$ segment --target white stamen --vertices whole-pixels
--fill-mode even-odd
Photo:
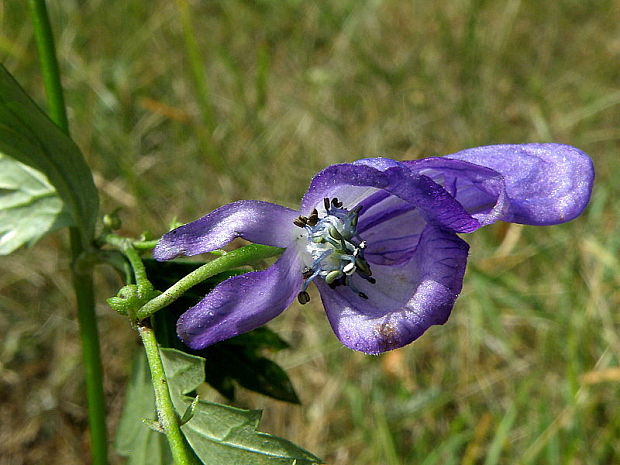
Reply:
[[[342,270],[345,274],[350,275],[356,270],[356,267],[353,262],[352,264],[351,262],[344,266],[343,270]]]
[[[360,238],[357,232],[357,219],[361,209],[360,207],[349,210],[342,208],[342,204],[335,199],[325,199],[326,215],[319,220],[316,214],[314,220],[306,223],[302,234],[297,235],[305,266],[303,274],[305,281],[302,289],[300,301],[305,300],[305,292],[308,286],[315,278],[320,277],[330,286],[346,285],[361,296],[365,294],[359,292],[352,284],[350,276],[357,272],[366,280],[370,282],[370,269],[363,256],[363,251],[366,247],[366,241],[357,242]]]

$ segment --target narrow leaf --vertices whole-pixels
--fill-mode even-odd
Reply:
[[[30,167],[0,153],[0,255],[6,255],[24,245],[32,245],[44,235],[49,232],[63,227],[72,225],[72,220],[68,213],[63,209],[63,203],[52,186],[44,175]]]
[[[44,174],[57,191],[58,195],[65,203],[74,223],[80,230],[84,246],[88,246],[93,236],[98,210],[98,196],[91,172],[78,148],[72,140],[46,116],[44,112],[34,103],[7,70],[0,63],[0,152]]]
[[[199,401],[195,408],[193,418],[181,428],[194,451],[204,464],[251,465],[309,465],[323,462],[311,453],[284,439],[256,431],[262,412],[245,410],[209,402]],[[192,398],[184,395],[195,390],[204,380],[204,359],[172,349],[160,349],[173,403],[177,412],[184,412],[192,402]]]

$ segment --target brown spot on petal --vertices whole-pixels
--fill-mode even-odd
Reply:
[[[398,336],[398,329],[393,323],[385,322],[380,324],[375,327],[375,331],[377,336],[379,340],[378,343],[380,348],[384,351],[390,350],[395,348],[399,345]]]

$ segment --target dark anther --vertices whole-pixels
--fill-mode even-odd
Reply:
[[[325,210],[327,210],[327,212],[330,208],[330,203],[329,198],[325,198],[323,199],[324,203]]]
[[[330,283],[328,283],[329,287],[332,289],[336,289],[337,287],[346,285],[346,278],[345,276],[341,276],[341,277]]]
[[[297,226],[303,228],[308,224],[308,218],[307,218],[303,216],[300,216],[294,220],[293,223]]]
[[[303,304],[301,305],[308,303],[310,300],[310,295],[305,291],[303,291],[298,294],[297,298],[300,304]]]
[[[316,208],[314,208],[310,216],[308,218],[308,225],[311,226],[315,226],[318,222],[318,212]]]
[[[367,277],[366,279],[369,283],[374,284],[376,283],[376,279],[372,277]]]
[[[307,279],[311,277],[313,273],[313,270],[309,267],[305,266],[302,271],[302,275],[304,279]]]
[[[362,292],[360,292],[358,293],[359,297],[360,297],[366,300],[368,300],[368,296]]]
[[[332,206],[338,208],[342,207],[343,204],[337,198],[333,198],[331,201]]]

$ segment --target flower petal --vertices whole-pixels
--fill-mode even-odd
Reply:
[[[401,347],[415,340],[431,326],[445,322],[461,289],[467,259],[468,245],[454,234],[429,225],[423,231],[415,252],[409,262],[398,266],[385,266],[373,265],[372,270],[377,283],[372,284],[354,275],[354,286],[369,297],[365,300],[349,287],[343,286],[332,289],[322,281],[316,282],[331,324],[335,333],[344,345],[355,350],[371,354],[376,354]]]
[[[153,256],[158,260],[168,260],[181,255],[194,255],[211,251],[219,248],[236,238],[241,237],[255,243],[280,247],[286,247],[291,241],[294,220],[298,212],[282,206],[262,201],[238,201],[223,206],[199,219],[166,233],[161,239],[153,251]]]
[[[506,211],[500,219],[512,222],[536,225],[556,224],[572,220],[581,213],[589,201],[594,177],[594,169],[592,161],[585,153],[576,148],[567,145],[548,143],[543,144],[533,143],[518,145],[494,145],[468,149],[447,156],[447,158],[462,160],[492,169],[504,175],[508,203]]]
[[[479,221],[474,218],[443,188],[428,177],[412,173],[410,169],[401,163],[385,159],[367,159],[354,164],[345,164],[333,165],[323,170],[314,177],[308,190],[302,201],[301,212],[310,212],[314,207],[321,211],[323,198],[338,198],[349,209],[359,204],[363,206],[362,215],[376,213],[384,210],[385,202],[397,197],[417,208],[427,222],[455,232],[471,232],[480,227]],[[382,190],[388,193],[388,197],[380,193]]]
[[[186,345],[194,349],[199,349],[249,331],[263,325],[277,316],[290,305],[300,290],[302,283],[301,265],[294,247],[286,250],[277,262],[268,269],[233,277],[219,284],[199,303],[182,314],[177,323],[177,333]]]
[[[381,204],[386,207],[379,212],[377,209],[369,210],[367,214],[360,215],[358,230],[359,236],[367,242],[367,247],[364,251],[364,256],[370,264],[395,265],[408,261],[416,249],[420,235],[427,223],[418,210],[410,204],[396,197],[392,197]]]
[[[508,205],[506,198],[506,189],[503,176],[495,170],[468,162],[441,157],[423,159],[402,162],[415,173],[422,174],[429,177],[442,186],[464,207],[466,211],[479,221],[481,225],[491,224],[499,219],[504,215]]]

